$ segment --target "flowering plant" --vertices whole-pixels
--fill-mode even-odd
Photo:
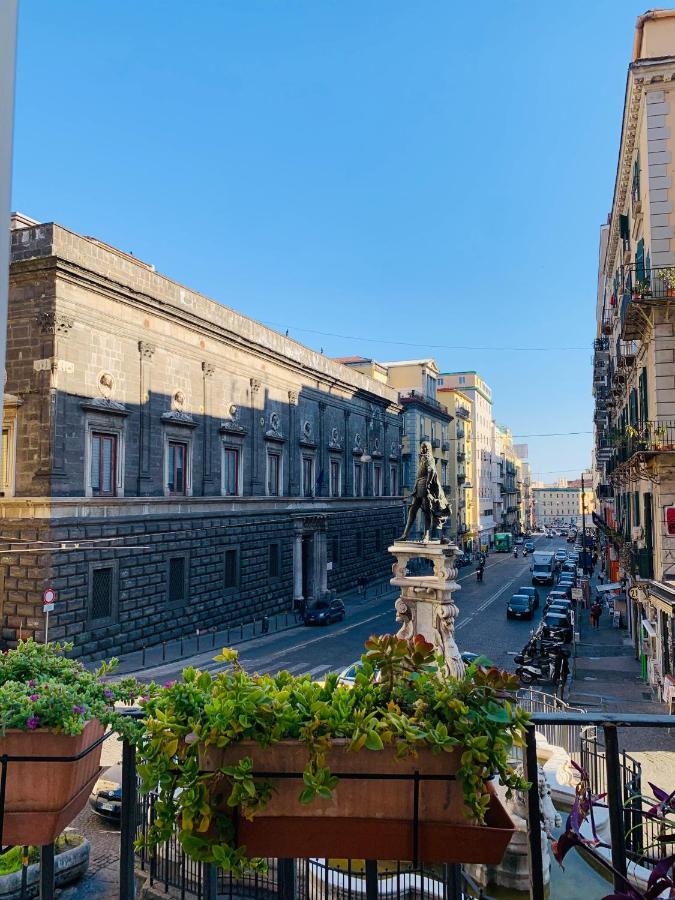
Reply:
[[[111,682],[107,680],[116,667],[117,659],[102,663],[96,671],[88,671],[80,662],[67,658],[64,654],[71,646],[66,644],[39,644],[30,640],[19,642],[18,646],[0,654],[0,735],[8,729],[30,731],[42,728],[73,735],[80,734],[89,720],[94,719],[130,736],[131,721],[114,710],[115,702],[133,703],[140,693],[148,694],[148,686],[141,686],[132,676]]]

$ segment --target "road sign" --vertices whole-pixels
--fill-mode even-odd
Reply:
[[[629,596],[631,600],[638,601],[639,599],[639,589],[636,587],[631,587],[628,591]]]
[[[49,587],[43,591],[43,604],[53,604],[56,599],[56,592],[53,588]]]
[[[577,575],[578,577],[582,577],[584,575],[584,571],[582,567],[577,567]]]
[[[572,599],[577,601],[583,599],[583,590],[580,588],[573,588],[571,591]]]

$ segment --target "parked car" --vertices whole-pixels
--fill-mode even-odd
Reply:
[[[524,548],[530,553],[534,552],[535,548],[535,545],[533,541],[529,540],[525,541]]]
[[[567,562],[563,564],[562,569],[562,573],[569,573],[576,576],[577,564],[575,561],[568,560]]]
[[[524,595],[532,597],[533,601],[533,607],[535,610],[539,608],[540,604],[540,600],[539,593],[536,587],[530,586],[520,586],[517,591],[518,595]]]
[[[122,782],[122,764],[116,764],[105,770],[95,784],[89,798],[89,803],[93,811],[104,819],[114,822],[119,823],[121,818]]]
[[[552,638],[561,640],[565,643],[572,642],[572,628],[570,620],[567,615],[551,612],[547,612],[542,621],[542,630],[544,638]]]
[[[546,608],[550,607],[554,603],[558,601],[563,601],[571,603],[571,594],[565,589],[560,589],[559,587],[555,590],[550,592],[547,597],[545,607]]]
[[[353,686],[357,674],[362,667],[362,662],[358,660],[343,670],[338,676],[338,684],[349,686]],[[379,681],[379,671],[375,670],[375,681]]]
[[[525,544],[524,543],[524,538],[521,536],[519,536],[514,539],[514,544],[519,545]]]
[[[560,549],[555,552],[555,557],[556,561],[562,564],[567,560],[567,554],[564,549]]]
[[[306,607],[304,614],[304,623],[306,626],[315,624],[326,625],[332,622],[345,620],[346,611],[343,602],[339,599],[326,600],[325,598],[314,602]]]
[[[532,597],[524,594],[514,594],[508,602],[507,607],[507,619],[518,618],[523,618],[532,619],[534,612],[534,602]]]

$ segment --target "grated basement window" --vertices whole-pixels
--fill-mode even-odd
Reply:
[[[185,557],[175,557],[169,559],[168,584],[168,595],[169,603],[177,604],[185,600]]]
[[[91,614],[92,619],[99,619],[110,618],[112,614],[113,568],[100,568],[93,571]]]

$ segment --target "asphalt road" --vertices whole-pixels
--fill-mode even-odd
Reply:
[[[393,603],[397,594],[393,592],[388,596],[369,601],[351,600],[347,606],[347,616],[343,622],[321,627],[300,627],[276,634],[270,634],[238,647],[241,662],[249,671],[274,672],[285,669],[294,674],[308,673],[314,678],[320,678],[333,671],[341,671],[359,658],[364,643],[371,634],[397,631]],[[488,557],[483,583],[477,583],[474,566],[460,569],[458,579],[461,589],[453,596],[460,610],[456,623],[456,637],[459,649],[483,653],[496,664],[508,669],[513,667],[512,656],[522,649],[535,622],[506,619],[506,601],[522,585],[530,584],[530,557],[514,559],[512,554],[492,554]],[[144,680],[165,681],[178,678],[184,666],[190,664],[204,670],[217,671],[221,665],[213,661],[213,652],[209,651],[187,661],[170,663],[139,673]],[[535,544],[537,549],[555,549],[567,546],[562,538],[537,538]],[[534,616],[541,616],[541,608]]]

